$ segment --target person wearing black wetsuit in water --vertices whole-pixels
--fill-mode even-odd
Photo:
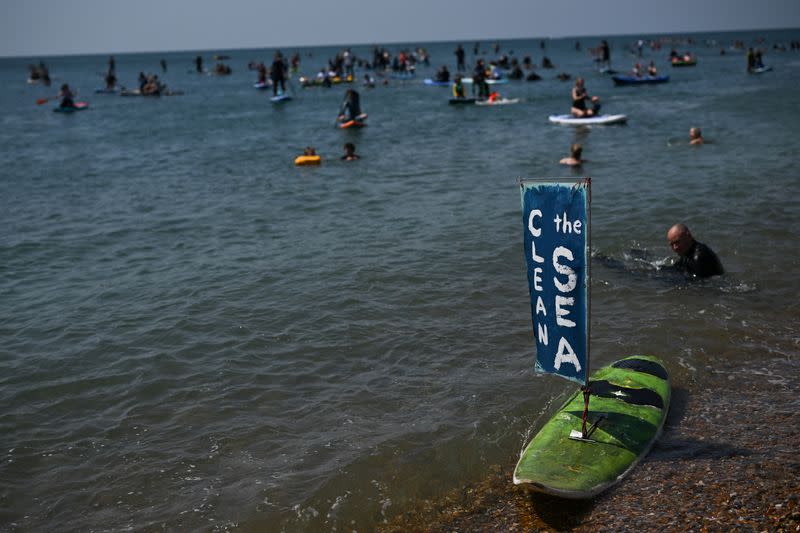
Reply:
[[[688,227],[683,224],[674,224],[667,233],[667,239],[673,251],[678,254],[679,258],[674,266],[676,270],[697,278],[705,278],[723,274],[724,270],[718,257],[708,246],[694,239]]]

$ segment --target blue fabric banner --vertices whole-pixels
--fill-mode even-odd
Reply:
[[[556,374],[570,380],[584,384],[588,370],[588,346],[589,234],[589,221],[590,179],[520,181],[521,191],[525,251],[534,333],[537,348],[536,371]]]

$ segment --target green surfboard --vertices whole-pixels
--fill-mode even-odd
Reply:
[[[535,491],[566,498],[577,499],[591,498],[620,481],[649,451],[661,432],[670,405],[670,382],[664,363],[654,356],[638,355],[623,359],[600,369],[591,375],[589,382],[592,393],[590,398],[588,423],[601,419],[586,441],[569,438],[572,430],[580,436],[584,402],[582,392],[578,391],[542,428],[523,451],[514,472],[514,484],[527,484]]]

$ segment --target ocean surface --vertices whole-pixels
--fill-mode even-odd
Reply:
[[[379,77],[377,88],[358,88],[369,126],[354,132],[333,127],[346,86],[302,89],[295,78],[292,101],[278,107],[255,88],[249,60],[271,61],[274,49],[225,51],[234,74],[217,78],[190,73],[195,52],[115,55],[119,82],[132,88],[140,71],[158,73],[179,96],[151,99],[98,94],[108,56],[0,59],[0,434],[0,531],[369,531],[420,502],[479,481],[497,464],[509,469],[545,418],[575,389],[569,381],[534,374],[534,346],[525,266],[518,177],[585,176],[592,177],[592,367],[646,352],[664,358],[680,394],[701,390],[709,373],[751,371],[779,357],[800,374],[800,285],[797,274],[800,216],[796,142],[800,137],[800,52],[772,50],[772,45],[800,38],[800,30],[697,35],[644,52],[671,81],[654,87],[614,87],[586,51],[602,38],[549,40],[498,41],[501,53],[551,59],[556,69],[536,69],[543,79],[500,86],[502,95],[523,100],[515,106],[448,106],[449,89],[422,85],[441,63],[455,70],[454,43],[384,44],[391,53],[424,46],[432,57],[411,82]],[[656,270],[673,259],[664,234],[675,222],[684,222],[722,258],[726,276],[692,284]],[[547,115],[569,112],[572,82],[555,79],[560,72],[584,76],[589,93],[601,96],[605,112],[628,114],[628,125],[585,129],[551,125]],[[54,94],[64,81],[79,89],[90,110],[65,116],[35,101]],[[747,75],[744,53],[729,46],[735,39],[753,47],[762,36],[771,73]],[[302,48],[300,74],[313,75],[342,47]],[[639,36],[609,37],[614,68],[627,71],[637,59],[628,49]],[[26,83],[28,62],[46,61],[54,80],[51,88]],[[574,142],[582,143],[587,163],[577,171],[557,164]],[[666,59],[671,46],[699,57],[694,68],[671,68]],[[295,167],[292,160],[309,144],[324,158],[320,167]],[[688,129],[699,125],[709,144],[688,146]],[[354,142],[360,161],[339,160],[344,142]],[[352,46],[355,55],[371,59],[372,46]],[[480,48],[487,60],[499,55],[484,41]],[[469,66],[474,64],[473,43],[464,42]],[[216,51],[202,51],[207,67]]]

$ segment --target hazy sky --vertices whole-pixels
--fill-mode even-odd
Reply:
[[[33,56],[140,51],[211,50],[307,45],[476,40],[622,34],[636,34],[780,28],[800,28],[800,0],[357,0],[157,0],[0,0],[0,56]]]

